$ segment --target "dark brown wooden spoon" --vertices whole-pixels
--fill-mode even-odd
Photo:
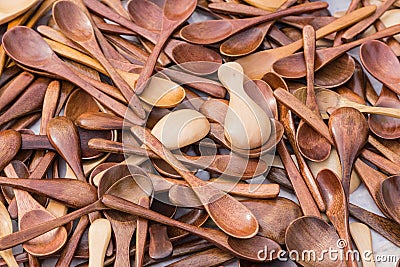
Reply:
[[[373,133],[382,138],[387,139],[395,139],[400,138],[400,119],[391,117],[374,114],[370,114],[368,121],[370,129]],[[400,101],[397,94],[390,90],[385,86],[383,86],[379,97],[377,101],[374,106],[379,107],[393,108],[400,109]]]
[[[0,110],[2,110],[14,100],[17,96],[23,92],[30,83],[34,80],[34,76],[30,73],[25,71],[19,74],[19,75],[3,86],[1,87],[0,92]]]
[[[81,157],[80,140],[77,128],[71,120],[66,117],[58,117],[49,121],[47,129],[47,135],[49,140],[53,146],[58,152],[66,161],[69,165],[75,174],[78,180],[86,181],[81,161]]]
[[[363,38],[361,38],[352,42],[333,47],[326,48],[317,50],[315,56],[315,71],[317,71],[343,54],[347,51],[369,40],[380,39],[385,37],[390,36],[400,31],[400,26],[396,25]],[[289,78],[293,79],[300,78],[306,76],[306,67],[303,53],[301,52],[280,59],[275,62],[272,67],[275,72],[285,78]]]
[[[347,201],[349,197],[349,192],[351,172],[355,161],[362,148],[363,148],[367,141],[369,128],[365,118],[361,112],[353,108],[344,107],[336,110],[331,114],[329,121],[329,130],[335,142],[336,147],[340,160],[342,168],[342,182]]]
[[[209,44],[221,41],[244,29],[267,21],[277,19],[284,16],[298,13],[302,13],[307,10],[315,10],[322,9],[327,7],[326,3],[319,2],[321,3],[311,3],[300,5],[266,15],[254,18],[223,20],[209,20],[207,21],[194,23],[184,27],[180,32],[180,35],[183,39],[196,44]]]
[[[249,238],[253,236],[257,233],[259,228],[258,223],[252,213],[235,199],[212,186],[208,186],[205,182],[196,177],[182,164],[175,158],[171,152],[167,149],[151,134],[149,130],[134,126],[130,129],[142,142],[172,166],[188,183],[192,187],[212,219],[220,229],[229,234],[238,238]]]
[[[346,242],[343,247],[345,254],[352,250],[351,238],[349,226],[349,213],[348,213],[346,197],[343,190],[342,184],[340,180],[334,172],[329,169],[323,169],[318,173],[317,180],[321,190],[321,193],[324,199],[326,206],[326,213],[330,221],[331,221],[339,235],[340,238]],[[354,258],[351,257],[345,260],[348,262],[348,266],[358,266]]]
[[[5,166],[7,166],[11,161],[17,154],[21,146],[21,136],[17,131],[11,130],[0,131],[0,170],[3,170]]]
[[[86,91],[101,103],[112,110],[118,115],[125,118],[130,121],[141,124],[145,122],[139,118],[124,105],[91,86],[80,78],[58,58],[43,39],[34,31],[25,27],[15,27],[3,36],[3,46],[9,56],[18,62],[29,67],[37,69],[57,75],[70,81]],[[29,47],[23,46],[23,42],[15,42],[21,38],[24,40],[28,37],[31,42]]]
[[[148,80],[152,74],[158,57],[160,53],[166,42],[174,30],[185,21],[189,18],[190,15],[194,12],[196,5],[196,1],[190,0],[191,1],[173,0],[166,0],[164,4],[163,11],[161,32],[159,36],[156,44],[153,50],[148,58],[142,71],[141,72],[136,85],[136,91],[138,94],[142,93]]]
[[[400,86],[399,75],[397,71],[399,69],[400,65],[399,61],[394,53],[389,46],[382,42],[374,40],[368,41],[362,44],[360,48],[360,58],[364,67],[366,68],[369,73],[397,94],[400,94]]]
[[[381,182],[380,185],[379,195],[380,201],[382,205],[385,209],[388,214],[399,224],[400,224],[400,205],[399,201],[400,181],[400,176],[396,175],[388,178]]]
[[[102,52],[100,47],[96,40],[94,30],[90,20],[79,6],[69,1],[58,1],[53,6],[53,16],[55,21],[60,29],[66,36],[86,49],[92,56],[98,60],[107,71],[115,84],[118,87],[125,98],[130,104],[133,111],[142,119],[144,119],[146,115],[144,110],[138,98],[135,94],[133,90],[114,68],[106,58]]]
[[[303,120],[301,120],[296,133],[296,143],[303,156],[312,161],[321,162],[328,158],[331,150],[331,145],[328,140],[316,131]],[[303,36],[304,58],[306,63],[307,75],[307,92],[306,105],[315,113],[320,116],[318,105],[316,99],[314,88],[314,75],[315,41],[315,32],[312,26],[306,26],[303,30]]]

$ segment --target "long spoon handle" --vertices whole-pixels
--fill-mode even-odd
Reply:
[[[362,223],[354,222],[350,224],[350,229],[351,235],[357,247],[361,254],[365,256],[367,251],[371,253],[368,258],[362,257],[362,259],[363,267],[374,267],[376,266],[374,262],[373,263],[372,246],[372,239],[371,232],[369,228],[369,227]]]

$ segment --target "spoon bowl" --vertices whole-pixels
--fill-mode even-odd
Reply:
[[[16,1],[2,1],[0,4],[0,25],[6,23],[10,21],[32,8],[40,1],[36,0],[18,0]]]
[[[379,192],[378,192],[381,204],[382,204],[386,211],[396,222],[400,224],[400,203],[399,199],[400,185],[400,176],[395,175],[397,176],[392,176],[388,178],[381,182]]]

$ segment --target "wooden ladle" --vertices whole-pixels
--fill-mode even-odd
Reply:
[[[328,169],[322,169],[318,174],[317,179],[324,201],[326,205],[326,213],[330,221],[331,221],[338,233],[340,238],[346,242],[345,246],[341,246],[346,254],[353,249],[351,243],[351,239],[349,225],[349,215],[347,207],[346,199],[341,182],[335,173]],[[350,256],[347,260],[350,266],[357,266],[354,258]]]
[[[284,16],[301,13],[312,10],[323,9],[327,7],[326,3],[318,2],[314,3],[310,3],[299,5],[263,16],[252,18],[224,20],[210,20],[194,23],[184,27],[180,32],[180,35],[183,39],[196,44],[209,44],[221,41],[246,28],[271,20],[277,19]]]
[[[396,118],[385,116],[380,115],[370,114],[368,121],[370,129],[373,133],[382,138],[387,139],[395,139],[400,138],[400,118]],[[400,101],[397,94],[390,90],[385,86],[383,86],[379,97],[377,101],[374,106],[377,107],[382,107],[389,108],[400,109]]]
[[[292,54],[301,48],[303,44],[302,39],[285,46],[273,49],[266,50],[254,53],[245,57],[240,58],[236,62],[242,65],[245,74],[251,79],[260,79],[263,75],[271,70],[273,63],[279,59],[283,58]],[[316,31],[316,40],[344,28],[368,16],[374,12],[376,8],[375,6],[368,6],[356,10],[344,16],[321,28]]]
[[[301,120],[296,133],[296,143],[303,156],[312,161],[320,162],[323,161],[329,157],[331,150],[331,145],[328,140],[316,131],[303,120]],[[320,114],[314,90],[314,69],[315,47],[315,32],[312,26],[307,26],[303,28],[304,58],[306,63],[307,73],[307,92],[306,105],[315,113],[320,117]]]
[[[151,75],[155,66],[158,57],[161,51],[169,37],[176,28],[189,18],[190,15],[194,12],[196,5],[197,1],[191,0],[166,0],[164,4],[162,20],[162,25],[161,32],[159,36],[156,44],[150,55],[147,60],[143,69],[140,74],[139,78],[136,85],[136,92],[140,94],[144,91],[144,86]]]
[[[329,130],[335,142],[336,147],[340,160],[342,168],[342,183],[347,200],[349,199],[350,180],[352,168],[357,156],[366,143],[367,141],[369,128],[366,120],[362,113],[355,109],[344,107],[336,110],[332,113],[329,122]]]
[[[208,185],[196,177],[182,164],[174,157],[172,153],[161,144],[160,141],[151,134],[149,130],[134,126],[130,129],[134,134],[137,137],[147,146],[173,167],[185,180],[193,189],[212,219],[220,229],[232,236],[239,238],[249,238],[255,235],[258,231],[258,223],[253,214],[245,207],[232,197],[213,187]]]
[[[43,39],[34,31],[28,28],[19,26],[8,31],[3,37],[3,46],[8,55],[16,61],[23,65],[60,76],[70,81],[87,92],[100,102],[120,116],[123,117],[132,122],[141,124],[145,122],[138,117],[124,105],[105,94],[99,91],[80,78],[58,58]],[[23,46],[24,41],[18,42],[15,40],[25,40],[30,39],[30,43],[29,47]]]
[[[369,73],[397,94],[400,94],[399,75],[397,71],[400,67],[400,63],[396,56],[389,46],[382,42],[374,40],[368,41],[362,44],[360,48],[360,58],[364,67],[366,68]]]
[[[90,20],[82,9],[74,3],[69,1],[58,1],[53,6],[53,17],[59,28],[66,36],[86,49],[92,56],[96,58],[107,71],[115,84],[118,87],[125,98],[130,103],[132,110],[142,119],[146,118],[145,112],[138,98],[134,93],[133,89],[127,83],[117,72],[111,64],[106,58],[102,52],[100,47],[96,40],[94,30]]]
[[[396,25],[385,29],[374,34],[368,35],[367,37],[361,38],[355,41],[338,46],[321,49],[317,50],[315,56],[315,71],[317,71],[347,51],[369,40],[378,39],[393,35],[394,34],[400,32],[400,25]],[[293,79],[300,78],[306,76],[306,67],[303,53],[301,52],[280,59],[275,62],[272,67],[274,71],[281,76],[285,78],[289,78]]]
[[[378,193],[379,195],[379,199],[382,205],[385,209],[388,214],[398,223],[400,224],[400,207],[399,203],[400,181],[400,176],[395,175],[388,178],[384,180],[380,183],[380,189]]]

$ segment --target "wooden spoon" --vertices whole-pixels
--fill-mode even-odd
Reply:
[[[396,118],[400,118],[400,114],[398,109],[394,108],[374,107],[363,105],[356,102],[350,100],[331,90],[323,88],[316,88],[316,97],[320,112],[321,112],[322,118],[326,119],[329,118],[327,111],[337,109],[343,107],[350,107],[356,109],[361,112],[366,113],[382,115]],[[305,99],[305,89],[301,88],[294,92],[294,95],[301,100]]]
[[[306,267],[317,266],[335,267],[342,266],[340,267],[346,266],[344,260],[339,257],[335,259],[325,256],[323,251],[335,250],[340,252],[340,248],[337,247],[339,237],[334,228],[318,217],[308,216],[304,216],[293,221],[286,230],[285,239],[288,251],[297,251],[301,256],[306,251],[312,251],[318,256],[318,262],[316,262],[316,258],[310,257],[299,257],[298,261],[301,265]],[[323,260],[319,258],[321,255],[324,255]],[[314,233],[320,233],[317,235]]]
[[[285,46],[277,48],[254,53],[245,57],[238,59],[237,62],[242,65],[245,74],[251,79],[260,79],[266,73],[271,70],[273,63],[279,59],[283,58],[292,54],[301,48],[303,44],[301,39],[297,41]],[[368,6],[359,9],[344,16],[321,28],[316,31],[316,39],[324,38],[323,37],[346,27],[358,21],[359,21],[373,13],[377,7],[372,6]]]
[[[368,70],[368,72],[398,95],[400,92],[399,79],[399,75],[396,71],[400,65],[399,61],[393,51],[385,43],[378,41],[372,40],[364,43],[360,48],[360,58],[364,67]]]
[[[229,91],[230,96],[229,107],[224,122],[225,136],[232,146],[242,149],[253,149],[262,146],[269,138],[271,134],[271,127],[270,120],[266,113],[248,96],[243,87],[244,78],[243,74],[243,70],[239,64],[231,62],[223,64],[218,71],[218,75],[221,82]]]
[[[382,205],[385,209],[388,214],[398,223],[400,224],[400,207],[399,202],[400,180],[400,176],[391,176],[380,183],[379,197]]]
[[[270,11],[274,11],[285,3],[285,1],[283,0],[274,0],[266,2],[258,0],[246,0],[245,2],[249,4],[258,8]]]
[[[35,6],[39,1],[37,0],[19,0],[16,2],[3,1],[0,5],[0,25],[8,22],[12,20]]]
[[[259,250],[259,246],[263,248],[266,244],[269,249],[277,249],[276,252],[280,249],[278,244],[268,238],[257,236],[246,239],[239,239],[231,237],[220,231],[214,229],[206,228],[207,229],[186,224],[161,215],[156,212],[149,210],[114,196],[104,194],[103,199],[104,204],[114,209],[116,209],[139,216],[144,218],[162,223],[170,226],[177,227],[203,238],[214,244],[224,250],[229,252],[238,257],[253,261],[271,261],[276,257],[276,253],[273,253],[264,259],[257,258],[257,253]]]
[[[139,101],[139,100],[132,89],[123,78],[119,75],[111,64],[106,58],[102,52],[96,40],[95,34],[89,18],[86,15],[77,5],[69,1],[58,1],[53,6],[53,16],[58,26],[66,36],[86,49],[90,54],[98,60],[107,71],[115,84],[118,87],[125,98],[130,104],[133,111],[142,119],[146,117],[144,110]]]
[[[374,34],[359,39],[352,42],[328,48],[320,49],[316,51],[315,58],[315,71],[317,71],[347,51],[355,47],[360,45],[369,40],[380,39],[394,34],[400,32],[400,26],[396,25],[385,29]],[[281,76],[285,78],[289,78],[294,79],[304,77],[306,74],[306,69],[305,64],[304,57],[302,52],[301,52],[280,59],[273,63],[272,67],[275,72]]]
[[[353,108],[340,108],[331,114],[329,121],[329,130],[335,142],[336,147],[340,160],[342,168],[342,183],[347,200],[348,202],[349,196],[350,180],[352,168],[357,156],[367,141],[368,135],[368,125],[364,116],[357,110]]]
[[[60,76],[70,81],[86,91],[101,103],[112,110],[121,117],[125,117],[129,120],[138,123],[144,123],[137,116],[124,105],[96,89],[88,84],[80,78],[59,59],[50,48],[36,32],[26,27],[15,27],[3,36],[3,46],[9,56],[21,64]],[[16,42],[19,38],[32,40],[31,41],[29,48],[19,46],[24,42]]]
[[[155,46],[146,62],[144,67],[140,74],[139,78],[136,85],[136,91],[139,95],[143,92],[145,84],[152,74],[154,68],[158,57],[162,49],[169,37],[176,28],[181,24],[188,19],[190,15],[194,12],[196,5],[196,1],[190,0],[191,1],[173,0],[166,0],[163,7],[162,26],[160,35]]]
[[[34,76],[30,73],[26,72],[22,72],[16,77],[1,87],[0,96],[0,110],[3,110],[7,105],[11,104],[13,100],[15,100],[17,96],[21,94],[34,79]]]
[[[152,106],[163,108],[170,108],[175,107],[184,100],[186,94],[184,89],[178,84],[168,80],[156,76],[152,76],[149,80],[143,92],[140,97],[143,101]]]
[[[219,190],[211,186],[207,186],[207,184],[196,177],[189,171],[174,157],[172,153],[168,150],[147,130],[140,127],[133,126],[131,130],[141,141],[175,169],[195,191],[196,194],[213,220],[220,229],[232,236],[240,238],[248,238],[254,236],[258,230],[258,224],[253,214],[246,208],[233,198]],[[235,225],[231,223],[235,220]],[[230,220],[226,220],[229,216]]]
[[[371,114],[368,120],[370,130],[375,134],[380,137],[386,139],[396,139],[400,137],[400,119],[391,117]],[[383,86],[379,97],[377,101],[374,106],[378,107],[382,107],[400,109],[400,101],[398,97],[394,92],[390,90],[385,86]]]
[[[209,44],[221,41],[249,27],[268,21],[289,15],[301,13],[312,10],[323,9],[327,7],[326,3],[318,2],[320,3],[310,3],[299,5],[283,10],[272,13],[271,14],[254,18],[239,19],[221,20],[210,20],[194,23],[184,27],[181,29],[180,34],[181,38],[190,42],[198,44]]]
[[[26,229],[38,224],[50,221],[56,217],[50,213],[42,206],[28,193],[18,189],[14,189],[14,192],[18,207],[18,219],[19,229]],[[64,245],[67,240],[67,233],[64,227],[59,227],[59,228],[46,232],[42,235],[23,244],[24,249],[29,253],[36,256],[50,255],[57,251]],[[29,173],[25,165],[21,162],[17,161],[13,161],[7,166],[5,170],[8,176],[21,177],[28,177]],[[35,210],[36,216],[26,217],[23,216]]]
[[[303,156],[312,161],[318,161],[316,162],[324,161],[329,155],[331,151],[331,143],[311,127],[303,120],[301,120],[296,133],[296,143]],[[312,26],[307,26],[303,28],[304,55],[307,71],[307,95],[306,104],[312,111],[318,115],[320,115],[314,89],[314,67],[315,45],[315,32]]]
[[[106,4],[115,11],[122,16],[123,16],[128,19],[130,19],[130,15],[129,14],[122,4],[123,3],[119,0],[102,0],[102,2]]]
[[[364,257],[361,257],[362,261],[363,267],[374,267],[376,266],[374,262],[373,261],[374,256],[373,254],[372,243],[372,239],[371,232],[368,226],[362,223],[354,222],[350,224],[350,232],[353,239],[360,253]]]
[[[349,225],[349,213],[348,213],[346,197],[344,193],[341,181],[339,179],[334,172],[328,169],[323,169],[318,173],[317,180],[320,187],[322,196],[323,196],[326,206],[326,213],[330,221],[331,221],[338,233],[340,238],[346,242],[345,246],[341,246],[346,254],[353,249],[351,243],[351,239]],[[357,266],[356,260],[352,257],[346,260],[349,266]]]
[[[111,238],[111,224],[107,219],[99,218],[92,223],[89,228],[89,262],[88,267],[102,267],[104,260],[108,244]]]
[[[0,216],[1,220],[0,229],[0,236],[5,236],[12,233],[13,232],[13,228],[11,219],[9,214],[3,203],[0,203]],[[5,261],[8,267],[17,267],[19,266],[15,258],[11,249],[6,249],[8,250],[2,250],[0,251],[0,255]]]

